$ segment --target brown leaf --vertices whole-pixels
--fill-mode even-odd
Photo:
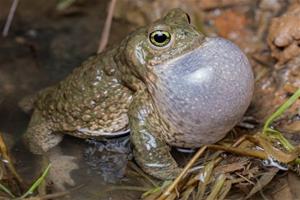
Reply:
[[[246,196],[246,199],[248,199],[256,193],[260,191],[267,185],[268,185],[277,173],[280,170],[276,168],[272,168],[267,172],[263,173],[262,175],[257,182],[255,186],[251,189],[250,193]]]
[[[293,197],[293,199],[300,199],[300,177],[295,174],[296,173],[289,172],[288,175],[288,184]]]
[[[245,160],[241,161],[233,163],[227,164],[220,166],[216,167],[214,171],[215,171],[216,174],[224,173],[228,173],[244,169],[248,162],[248,160]]]
[[[293,198],[293,196],[290,189],[289,185],[288,185],[285,180],[284,184],[280,189],[280,190],[275,191],[277,192],[272,193],[272,199],[275,200],[299,200],[299,198]]]

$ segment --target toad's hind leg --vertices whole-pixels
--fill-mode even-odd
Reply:
[[[25,134],[24,135],[24,139],[28,146],[31,152],[37,154],[42,154],[46,152],[50,149],[58,144],[63,139],[63,135],[59,134],[53,133],[53,129],[51,127],[51,123],[48,122],[42,115],[39,110],[35,110],[32,116],[27,130]]]

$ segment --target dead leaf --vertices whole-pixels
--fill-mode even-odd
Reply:
[[[295,174],[296,173],[289,172],[288,175],[288,182],[289,188],[292,194],[293,198],[293,199],[297,200],[295,199],[300,199],[300,177]]]
[[[256,185],[254,186],[246,197],[245,199],[248,199],[258,192],[262,190],[263,190],[264,187],[269,184],[274,177],[277,173],[280,170],[276,168],[272,168],[267,172],[263,173],[261,177],[257,181]]]
[[[220,166],[216,167],[214,171],[215,171],[216,174],[225,173],[223,174],[228,173],[244,169],[246,164],[248,164],[248,160],[243,160],[245,161],[241,161],[233,163],[227,164]]]

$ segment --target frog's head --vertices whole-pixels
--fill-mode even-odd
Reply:
[[[131,34],[125,41],[124,50],[126,62],[131,68],[132,73],[139,79],[145,82],[149,79],[154,78],[152,73],[156,66],[165,62],[176,58],[200,46],[204,39],[204,35],[196,30],[194,26],[190,24],[190,18],[185,12],[180,9],[173,9],[164,17],[156,21],[147,27],[143,27]]]

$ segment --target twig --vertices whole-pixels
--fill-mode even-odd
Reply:
[[[108,42],[111,26],[113,14],[116,2],[116,0],[111,0],[108,10],[107,18],[106,19],[104,29],[103,29],[97,53],[101,53],[105,48]]]
[[[3,37],[6,37],[8,34],[8,32],[10,28],[15,12],[18,5],[19,0],[14,0],[10,8],[10,10],[5,24],[2,34]]]
[[[167,189],[163,193],[157,200],[162,200],[166,199],[175,188],[180,181],[183,176],[184,178],[184,176],[192,166],[204,152],[207,148],[207,146],[203,146],[203,147],[198,150],[198,151],[189,162],[185,167],[180,174]]]
[[[218,145],[208,145],[208,147],[209,149],[220,150],[227,152],[228,152],[245,156],[254,157],[261,159],[268,159],[268,155],[265,152],[261,151],[248,149],[244,149],[233,147],[229,147]]]

